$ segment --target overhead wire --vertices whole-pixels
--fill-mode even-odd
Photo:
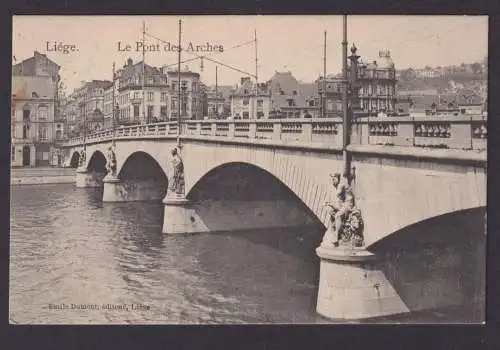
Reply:
[[[212,62],[225,67],[239,72],[248,75],[255,77],[255,75],[251,73],[246,72],[235,67],[207,57],[217,54],[221,54],[223,52],[213,52],[209,54],[205,55],[198,55],[193,52],[185,50],[181,47],[181,51],[185,52],[192,55],[196,57],[182,61],[180,63],[185,63],[193,61],[199,59],[205,59]],[[252,40],[236,45],[223,51],[225,52],[229,50],[241,47],[255,42],[255,40]],[[149,33],[145,34],[163,43],[168,43],[168,42],[160,38]],[[178,63],[167,65],[165,67],[176,66]]]

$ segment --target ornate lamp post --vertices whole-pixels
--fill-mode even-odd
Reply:
[[[360,209],[356,203],[357,199],[351,181],[356,180],[355,169],[350,167],[350,159],[348,149],[351,124],[354,110],[359,109],[358,58],[355,45],[351,49],[351,63],[350,72],[348,76],[347,51],[347,21],[344,15],[343,22],[344,32],[342,44],[343,50],[343,145],[344,173],[349,181],[342,182],[340,173],[332,174],[332,191],[344,190],[345,197],[338,196],[334,202],[328,203],[329,213],[326,232],[321,245],[316,251],[320,259],[320,279],[316,311],[325,317],[335,319],[358,319],[382,316],[404,311],[406,307],[394,290],[383,272],[375,254],[365,249],[365,242],[364,231],[369,228],[369,221],[366,226]],[[389,302],[373,307],[373,292],[384,296]],[[340,281],[338,276],[350,276]],[[356,290],[356,297],[352,296],[352,290]]]

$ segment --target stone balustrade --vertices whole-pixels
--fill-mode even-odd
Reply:
[[[351,128],[351,144],[358,145],[375,145],[457,149],[466,150],[485,150],[487,146],[487,119],[480,115],[468,117],[449,115],[443,116],[415,117],[362,117],[354,119]],[[274,140],[282,140],[292,144],[294,140],[301,143],[326,144],[341,147],[343,130],[341,117],[328,119],[234,120],[191,120],[182,122],[180,135],[184,137],[193,136]],[[177,137],[179,134],[177,121],[142,125],[122,126],[116,129],[114,135],[114,139],[160,138]],[[86,135],[86,143],[95,143],[109,140],[113,138],[113,130],[107,130]],[[68,140],[63,146],[75,146],[83,143],[83,136]]]

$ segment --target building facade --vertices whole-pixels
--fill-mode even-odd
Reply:
[[[269,118],[271,107],[271,94],[268,88],[267,84],[259,84],[258,90],[256,84],[248,77],[241,78],[240,84],[231,95],[231,117],[234,119],[265,119]]]
[[[341,75],[327,75],[326,79],[319,77],[315,82],[316,92],[314,102],[309,103],[317,107],[314,111],[314,117],[319,118],[329,118],[341,115],[343,109],[342,98],[343,85]]]
[[[186,67],[180,73],[180,84],[181,89],[180,98],[180,111],[182,119],[204,119],[204,108],[206,95],[206,91],[201,83],[199,74],[191,71]],[[169,120],[176,120],[179,112],[179,107],[178,103],[179,97],[179,71],[171,70],[167,72],[169,86],[170,108],[168,111]]]
[[[54,164],[54,157],[57,153],[57,142],[63,140],[65,128],[63,118],[60,114],[59,101],[59,94],[60,78],[59,74],[60,66],[45,55],[35,51],[33,56],[13,65],[12,70],[12,104],[11,117],[12,121],[11,134],[12,145],[11,154],[11,166],[44,166]]]
[[[126,64],[121,69],[116,72],[115,81],[115,88],[116,92],[115,103],[117,107],[117,123],[122,125],[146,123],[163,120],[167,120],[168,116],[169,97],[168,79],[164,71],[141,62],[133,63],[133,59],[128,59]],[[109,106],[105,114],[108,121],[106,125],[112,125],[112,107]],[[110,94],[108,86],[108,98],[107,105],[112,104],[112,91]]]
[[[103,123],[105,129],[111,129],[113,126],[113,111],[115,114],[115,124],[117,121],[116,116],[118,108],[116,108],[117,104],[116,98],[113,101],[113,95],[116,97],[117,93],[117,82],[115,79],[115,83],[110,82],[105,86],[103,88],[104,92],[103,107]]]
[[[12,76],[12,102],[11,117],[12,121],[11,134],[12,145],[11,156],[11,166],[49,166],[56,151],[56,136],[61,136],[57,132],[62,132],[62,123],[55,123],[54,115],[55,91],[55,83],[51,76]]]
[[[66,131],[69,136],[73,136],[82,135],[85,123],[87,132],[92,132],[104,129],[104,99],[105,101],[104,91],[112,82],[104,80],[93,80],[88,82],[82,82],[82,85],[73,91],[65,100],[62,105],[62,114],[66,123]]]
[[[222,93],[213,88],[209,88],[206,93],[206,113],[203,114],[209,119],[227,119],[229,115],[227,112],[228,111],[227,107],[227,103]]]
[[[366,64],[359,60],[360,56],[357,55],[357,48],[353,45],[351,49],[351,54],[349,58],[348,70],[347,74],[350,85],[348,92],[350,96],[349,103],[350,107],[357,114],[391,114],[397,112],[396,75],[395,66],[391,58],[389,50],[381,50],[379,53],[379,60]],[[332,117],[341,115],[343,111],[343,95],[345,83],[343,81],[341,73],[336,75],[327,75],[325,80],[321,77],[315,81],[316,91],[314,105],[318,106],[315,116],[320,117]]]
[[[364,112],[376,113],[380,112],[390,114],[397,112],[396,75],[395,66],[390,54],[390,50],[383,50],[379,51],[379,60],[366,64],[360,63],[357,69],[352,65],[355,65],[355,61],[359,56],[356,55],[356,48],[352,47],[350,57],[351,65],[349,73],[354,75],[357,70],[359,86],[358,85],[359,107]]]
[[[315,96],[317,93],[314,83],[306,83],[300,82],[289,72],[275,72],[274,76],[269,79],[267,83],[271,96],[271,108],[269,118],[310,118],[317,114],[317,106],[315,102]]]

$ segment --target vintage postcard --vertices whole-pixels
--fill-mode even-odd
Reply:
[[[14,16],[12,44],[11,185],[9,316],[10,324],[146,324],[379,323],[482,323],[485,319],[485,294],[488,37],[488,16],[284,16]]]

